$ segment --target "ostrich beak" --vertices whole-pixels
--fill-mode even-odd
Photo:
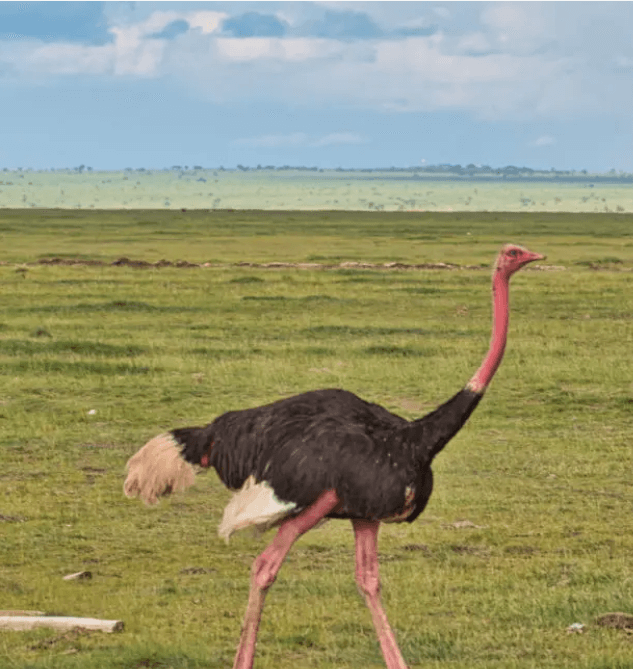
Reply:
[[[525,261],[527,263],[535,261],[544,260],[546,259],[546,255],[541,254],[532,252],[528,252],[527,257]]]

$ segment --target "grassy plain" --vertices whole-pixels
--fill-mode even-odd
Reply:
[[[435,462],[436,489],[426,512],[413,524],[384,527],[380,546],[385,605],[410,667],[441,669],[630,669],[633,664],[633,639],[624,631],[595,626],[596,616],[609,611],[633,612],[632,430],[633,418],[633,224],[632,216],[415,214],[320,212],[101,212],[3,211],[0,222],[2,304],[0,308],[0,608],[125,620],[123,633],[0,632],[0,667],[10,669],[64,669],[217,668],[230,666],[247,596],[249,565],[265,542],[243,533],[224,546],[215,533],[228,493],[211,473],[200,477],[193,490],[150,509],[122,497],[124,461],[148,438],[171,427],[205,423],[224,410],[251,406],[316,387],[341,386],[410,418],[423,414],[455,392],[477,367],[487,348],[490,322],[489,271],[336,270],[325,271],[267,270],[232,266],[236,261],[386,261],[489,264],[502,241],[518,241],[546,254],[558,271],[524,271],[513,278],[511,328],[506,358],[484,401],[468,424]],[[300,539],[267,599],[255,666],[264,669],[382,667],[382,660],[369,617],[353,583],[353,538],[349,523],[334,521]],[[225,263],[217,267],[185,269],[38,265],[40,257],[78,257],[108,262],[122,255],[153,261],[161,259]],[[91,580],[67,582],[61,576],[84,569],[92,571]],[[568,634],[568,625],[584,623],[584,633]]]

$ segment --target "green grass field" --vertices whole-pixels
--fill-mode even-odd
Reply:
[[[124,620],[122,633],[0,632],[1,669],[163,669],[224,668],[231,665],[247,596],[250,562],[269,540],[238,533],[227,547],[215,534],[228,493],[212,472],[200,477],[192,490],[150,509],[122,495],[125,462],[146,440],[167,428],[205,423],[223,411],[256,405],[316,387],[343,387],[409,418],[422,415],[457,391],[477,368],[488,347],[490,320],[490,265],[501,242],[514,241],[546,254],[555,271],[525,270],[512,279],[510,337],[505,359],[484,400],[468,424],[435,461],[436,488],[428,509],[414,524],[384,526],[380,545],[384,604],[409,666],[427,669],[632,669],[633,637],[625,631],[597,626],[596,617],[611,610],[633,613],[633,448],[633,215],[352,213],[348,212],[105,212],[27,210],[2,212],[0,223],[2,305],[0,309],[0,608]],[[334,520],[302,538],[293,549],[266,601],[255,666],[262,669],[383,667],[368,611],[355,590],[352,525]],[[481,270],[266,270],[235,266],[235,262],[442,262],[482,266]],[[161,259],[216,263],[213,267],[136,269],[108,264],[121,256],[155,262]],[[100,265],[64,266],[37,264],[48,257],[104,261]],[[63,581],[64,574],[90,569],[92,580]],[[569,624],[584,623],[584,633],[567,633]]]

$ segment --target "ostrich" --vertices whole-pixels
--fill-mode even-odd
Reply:
[[[184,489],[194,482],[194,464],[205,468],[213,466],[225,486],[236,492],[225,509],[218,533],[228,541],[233,532],[251,525],[262,530],[279,525],[276,536],[252,564],[249,596],[233,669],[252,669],[258,629],[266,595],[294,541],[325,518],[351,519],[355,536],[356,581],[370,611],[387,669],[407,669],[381,603],[376,539],[381,522],[413,522],[424,509],[432,493],[432,460],[461,428],[480,401],[503,357],[508,329],[509,280],[514,273],[528,263],[546,257],[515,245],[504,245],[493,268],[493,326],[490,347],[482,363],[465,387],[434,411],[417,420],[408,421],[343,389],[326,389],[307,392],[263,406],[225,413],[204,427],[179,428],[153,438],[130,459],[124,489],[126,496],[139,496],[150,505],[160,496]]]

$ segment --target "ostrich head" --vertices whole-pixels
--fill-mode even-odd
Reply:
[[[532,252],[525,248],[514,244],[505,244],[502,248],[495,262],[494,267],[493,274],[500,273],[508,279],[517,271],[527,264],[533,261],[546,259],[544,255]]]

